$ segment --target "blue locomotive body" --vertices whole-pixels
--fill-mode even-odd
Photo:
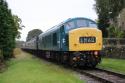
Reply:
[[[92,21],[91,19],[83,18],[71,18],[73,19],[69,19],[55,26],[41,34],[37,37],[33,39],[30,41],[26,42],[26,44],[24,48],[28,49],[28,48],[33,51],[37,51],[40,57],[43,57],[49,59],[55,60],[61,63],[66,63],[72,65],[80,65],[84,66],[95,67],[101,60],[101,56],[99,52],[101,50],[102,46],[102,35],[101,31],[97,28],[97,26],[96,22]]]
[[[69,51],[69,37],[68,39],[69,35],[69,32],[70,30],[79,28],[84,27],[90,27],[97,28],[97,26],[95,22],[89,19],[85,18],[72,18],[74,19],[69,19],[63,22],[58,25],[55,26],[43,33],[39,35],[38,47],[40,50],[44,50],[59,51]]]

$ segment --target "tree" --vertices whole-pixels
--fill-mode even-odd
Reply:
[[[9,10],[8,5],[6,1],[4,0],[0,0],[0,46],[1,54],[2,54],[4,59],[9,59],[7,58],[12,57],[13,53],[13,49],[15,48],[15,38],[16,38],[18,33],[18,29],[17,28],[12,14],[10,8]]]
[[[13,15],[14,22],[16,27],[18,31],[17,38],[18,38],[22,37],[20,36],[21,32],[18,30],[21,30],[25,27],[22,23],[21,17],[20,19],[17,15]]]
[[[110,20],[112,20],[113,24],[117,26],[117,18],[122,9],[125,7],[125,3],[124,5],[125,0],[109,0],[109,3],[112,5],[109,5],[109,7],[110,11],[109,9],[110,14],[109,12]]]
[[[26,41],[28,41],[35,37],[36,37],[42,33],[42,31],[38,29],[34,29],[30,31],[29,31],[27,36]]]
[[[123,0],[94,0],[96,1],[95,8],[95,9],[98,15],[99,20],[98,25],[98,27],[102,30],[104,38],[105,37],[109,36],[108,35],[108,31],[107,30],[109,29],[106,29],[110,26],[111,22],[110,24],[111,20],[113,24],[116,24],[117,22],[117,17],[122,9],[125,7],[125,1]]]
[[[103,37],[107,37],[108,36],[107,31],[107,27],[109,27],[109,18],[108,11],[109,11],[108,7],[109,3],[108,0],[94,0],[96,1],[95,8],[96,11],[98,15],[98,20],[99,18],[98,23],[98,27],[102,30],[103,34]]]

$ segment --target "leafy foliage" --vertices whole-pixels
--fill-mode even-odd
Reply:
[[[110,5],[109,6],[109,14],[111,19],[114,19],[115,22],[115,19],[119,14],[121,10],[125,7],[124,0],[108,0]]]
[[[21,29],[25,27],[22,23],[21,17],[20,19],[17,15],[13,15],[14,22],[16,27],[18,31],[17,38],[18,38],[22,37],[20,36],[21,32],[18,30],[23,30]]]
[[[26,41],[28,41],[35,37],[36,37],[42,33],[42,31],[38,29],[34,29],[30,31],[29,31],[27,36]]]
[[[108,31],[107,30],[109,29],[107,29],[110,25],[111,24],[110,21],[113,21],[114,25],[117,21],[116,17],[118,16],[120,12],[125,6],[125,1],[123,0],[94,0],[96,1],[95,8],[96,11],[98,15],[99,20],[98,23],[98,27],[102,30],[104,38],[105,37],[109,36],[108,35]]]
[[[110,25],[110,27],[108,29],[109,37],[111,38],[115,37],[113,38],[121,38],[125,37],[125,35],[124,31],[120,30],[119,28],[112,25]]]
[[[9,10],[7,2],[4,0],[0,0],[0,49],[2,54],[5,59],[9,59],[7,58],[12,57],[13,51],[13,50],[15,47],[15,39],[18,33],[18,29],[16,25],[12,14],[10,8]]]
[[[108,6],[109,4],[107,0],[94,0],[96,1],[95,8],[96,11],[98,15],[99,20],[98,21],[98,27],[102,30],[104,38],[105,37],[107,37],[108,36],[107,31],[107,29],[105,28],[109,27],[109,17],[108,13],[109,9],[108,11]]]

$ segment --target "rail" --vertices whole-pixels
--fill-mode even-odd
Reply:
[[[81,73],[87,76],[89,76],[89,77],[99,81],[102,83],[125,83],[125,75],[118,73],[110,71],[97,68],[96,68],[92,70],[86,70],[76,69],[76,71]]]

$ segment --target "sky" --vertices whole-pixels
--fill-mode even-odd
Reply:
[[[12,11],[13,14],[18,15],[18,17],[22,19],[22,23],[25,27],[21,32],[21,40],[25,41],[28,33],[30,30],[37,29],[41,29],[43,32],[52,27],[69,18],[80,17],[84,17],[89,18],[94,20],[97,19],[97,16],[93,6],[95,3],[95,1],[93,0],[6,0],[8,3],[9,7]]]

